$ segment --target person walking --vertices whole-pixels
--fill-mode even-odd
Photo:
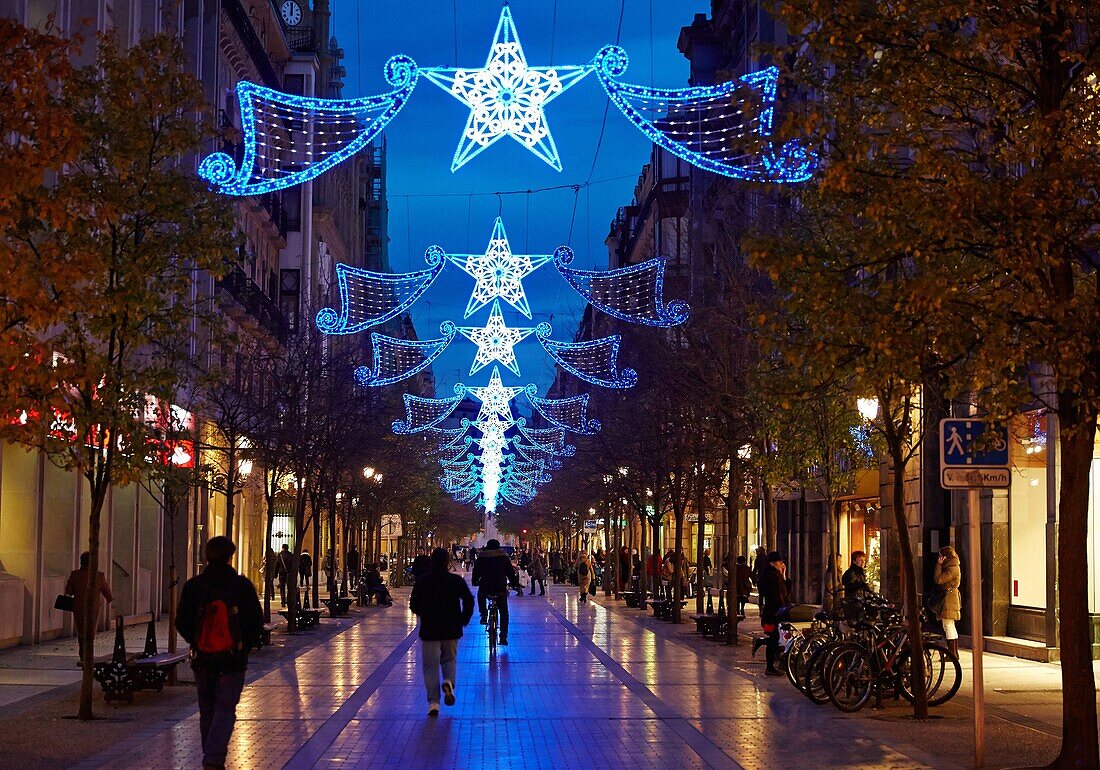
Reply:
[[[744,617],[746,604],[751,594],[753,585],[752,580],[752,572],[747,563],[747,558],[743,555],[737,556],[735,574],[738,614],[740,617]]]
[[[777,676],[784,674],[775,666],[778,656],[780,610],[789,605],[789,586],[786,576],[786,565],[778,552],[771,552],[761,570],[758,586],[760,597],[760,610],[761,626],[766,635],[763,642],[766,646],[766,675]],[[759,643],[754,645],[754,652]]]
[[[200,730],[204,770],[224,769],[230,740],[235,724],[235,712],[244,686],[249,650],[259,647],[263,628],[263,612],[254,586],[249,579],[238,574],[229,564],[236,547],[228,537],[218,536],[208,541],[205,547],[206,566],[203,572],[187,581],[182,589],[175,627],[191,647],[191,662],[195,677],[200,718]]]
[[[713,564],[710,553],[710,548],[704,549],[702,562],[703,578],[709,578],[712,576],[713,568]]]
[[[472,617],[474,605],[473,596],[464,578],[449,572],[450,554],[446,549],[436,548],[431,555],[431,570],[415,582],[410,599],[410,610],[420,618],[419,637],[421,641],[421,667],[429,705],[428,716],[437,716],[439,712],[441,689],[445,705],[454,705],[458,646],[464,628]],[[442,670],[442,684],[439,678]]]
[[[578,555],[574,565],[577,577],[577,581],[579,589],[579,603],[587,603],[589,588],[593,579],[593,567],[590,556],[585,550],[581,550]]]
[[[545,569],[543,564],[541,551],[537,548],[532,551],[529,567],[531,581],[530,590],[530,595],[534,595],[535,591],[535,584],[538,583],[540,589],[539,596],[545,595]]]
[[[934,571],[934,581],[945,591],[943,604],[937,615],[943,626],[948,648],[954,656],[958,658],[958,634],[955,623],[961,618],[961,569],[958,554],[952,546],[948,545],[939,549],[939,555]]]
[[[284,543],[277,558],[275,572],[278,580],[282,607],[287,607],[287,593],[289,586],[290,578],[294,573],[294,555],[290,552],[288,544]]]
[[[79,568],[71,572],[65,587],[65,594],[73,596],[74,629],[77,633],[79,666],[83,667],[85,658],[85,634],[90,630],[93,635],[97,627],[101,602],[95,599],[93,615],[88,616],[86,610],[89,588],[93,593],[101,595],[109,604],[113,602],[113,596],[103,572],[97,571],[93,580],[88,580],[91,576],[89,567],[90,553],[86,551],[79,556]],[[94,659],[94,647],[89,653]]]
[[[303,550],[299,558],[299,574],[302,585],[308,590],[310,586],[310,582],[313,572],[313,561],[311,556],[308,551]]]
[[[549,553],[549,561],[551,573],[554,584],[562,583],[561,576],[561,554],[557,547],[552,547]]]
[[[354,583],[359,579],[361,566],[361,557],[355,545],[352,545],[345,556],[345,564],[349,579]]]

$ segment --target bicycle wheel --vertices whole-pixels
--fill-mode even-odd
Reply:
[[[947,702],[955,695],[961,686],[962,674],[960,661],[943,644],[926,642],[924,649],[926,696],[928,707],[937,706]],[[899,659],[897,664],[899,686],[903,696],[911,702],[913,697],[910,654],[907,650]]]
[[[823,634],[816,634],[802,640],[796,649],[792,649],[787,661],[786,671],[791,682],[798,690],[805,692],[805,676],[809,659],[817,649],[833,639]]]
[[[489,642],[489,651],[490,655],[495,654],[497,645],[497,609],[494,605],[490,610],[487,626],[487,630]]]
[[[792,642],[783,661],[783,668],[791,684],[798,688],[798,671],[802,669],[799,662],[803,656],[803,651],[807,644],[807,638],[803,636],[799,635]]]
[[[847,713],[854,713],[863,708],[871,694],[876,677],[872,661],[866,650],[860,644],[851,642],[840,645],[829,658],[825,666],[823,677],[826,692],[834,706]]]
[[[830,641],[817,648],[810,657],[807,663],[801,691],[816,704],[821,705],[829,702],[829,697],[825,689],[824,680],[824,669],[830,655],[842,643],[837,641]]]

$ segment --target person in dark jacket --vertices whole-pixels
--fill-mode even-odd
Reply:
[[[84,664],[85,654],[85,636],[90,630],[93,640],[99,617],[99,612],[102,602],[96,599],[93,616],[89,619],[86,615],[86,608],[89,583],[89,569],[90,553],[86,551],[81,554],[79,561],[80,565],[79,569],[72,571],[66,583],[65,593],[74,597],[73,603],[74,629],[77,633],[79,662],[82,668]],[[92,583],[92,591],[102,596],[108,604],[113,603],[113,597],[103,571],[97,571]],[[94,659],[94,648],[91,655]]]
[[[859,598],[869,592],[869,587],[867,583],[865,574],[866,554],[862,551],[854,551],[851,556],[851,564],[842,577],[842,584],[844,591],[844,599],[850,599]]]
[[[554,547],[549,551],[549,564],[552,577],[554,584],[558,584],[562,582],[561,554],[558,548]]]
[[[416,556],[413,561],[411,566],[411,570],[414,581],[427,574],[432,570],[432,562],[429,555],[422,553]]]
[[[745,617],[745,605],[751,594],[753,585],[752,580],[752,571],[748,565],[746,557],[742,555],[737,557],[735,571],[736,588],[738,605],[738,616]]]
[[[778,552],[772,552],[767,555],[767,562],[761,567],[758,587],[760,598],[760,610],[761,626],[767,635],[764,641],[766,648],[766,675],[783,675],[775,666],[778,655],[779,632],[778,628],[780,608],[789,605],[790,597],[789,585],[786,576],[786,565]]]
[[[420,618],[419,637],[421,641],[421,654],[422,672],[426,689],[430,716],[438,716],[441,688],[446,706],[454,705],[458,642],[473,613],[473,596],[463,578],[449,571],[450,554],[446,549],[436,548],[431,555],[431,570],[416,581],[410,597],[410,610]],[[442,668],[442,685],[439,679]]]
[[[192,665],[196,682],[204,769],[224,768],[230,740],[235,723],[235,711],[244,686],[249,650],[259,647],[263,628],[263,612],[254,586],[248,578],[239,575],[229,564],[236,547],[228,537],[218,536],[208,541],[205,547],[206,566],[202,573],[188,580],[182,589],[175,627],[192,648]],[[201,649],[217,632],[219,615],[224,618],[221,630],[228,630],[229,650],[216,653]],[[225,607],[217,607],[224,601]]]
[[[472,583],[478,587],[477,599],[481,625],[487,624],[487,598],[491,595],[497,597],[497,605],[500,616],[499,626],[500,644],[506,646],[509,622],[508,601],[508,586],[518,589],[518,577],[507,553],[501,550],[498,539],[490,539],[479,554],[473,568]]]
[[[298,560],[299,566],[299,574],[302,585],[308,590],[310,586],[310,581],[313,574],[313,561],[311,556],[307,551],[303,550]]]
[[[360,576],[361,560],[360,554],[353,544],[347,552],[345,559],[345,564],[348,578],[353,581],[357,580]]]

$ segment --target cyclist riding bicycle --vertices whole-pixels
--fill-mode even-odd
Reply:
[[[494,595],[500,616],[500,645],[507,645],[509,617],[507,596],[509,585],[518,590],[519,585],[518,576],[507,553],[501,550],[499,540],[491,539],[479,553],[473,569],[472,582],[478,589],[477,598],[481,625],[487,624],[487,613],[486,600],[489,595]]]

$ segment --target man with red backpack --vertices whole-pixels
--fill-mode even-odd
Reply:
[[[236,547],[228,537],[218,536],[208,541],[205,547],[206,566],[202,573],[187,581],[182,590],[175,627],[191,646],[191,662],[197,685],[204,770],[224,769],[230,739],[235,723],[235,710],[242,693],[250,648],[258,647],[263,628],[263,615],[255,587],[249,579],[239,575],[229,564]]]

